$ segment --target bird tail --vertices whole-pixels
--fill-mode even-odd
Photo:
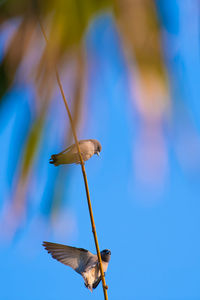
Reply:
[[[49,161],[50,164],[55,164],[53,165],[58,166],[57,159],[57,155],[55,154],[53,155],[51,155],[51,157]]]
[[[92,285],[91,285],[86,282],[84,283],[86,287],[87,288],[92,292],[93,292],[93,288]]]
[[[93,286],[93,290],[94,289],[97,287],[101,280],[101,276],[95,281],[97,282],[94,282],[92,288]],[[105,274],[105,273],[104,272],[104,274]]]

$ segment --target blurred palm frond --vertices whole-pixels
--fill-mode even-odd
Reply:
[[[133,79],[140,93],[139,102],[135,104],[141,117],[152,121],[158,124],[168,106],[166,102],[167,96],[167,82],[160,41],[160,28],[154,1],[144,0],[82,0],[35,1],[31,0],[11,0],[0,2],[0,24],[2,25],[16,18],[19,22],[5,50],[5,54],[0,63],[0,78],[1,82],[0,93],[0,101],[6,101],[5,95],[12,89],[13,83],[24,82],[34,87],[35,103],[35,119],[32,125],[25,143],[21,145],[23,154],[20,174],[18,180],[18,190],[24,192],[17,192],[13,206],[19,201],[23,203],[19,207],[27,207],[26,196],[26,189],[42,134],[43,128],[55,89],[56,81],[54,75],[54,68],[56,64],[62,72],[64,67],[68,68],[70,63],[74,60],[76,64],[71,106],[74,121],[76,128],[80,123],[85,81],[85,56],[83,44],[85,34],[89,26],[97,15],[109,10],[113,14],[122,42],[125,55],[130,66],[131,72],[137,70],[137,80]],[[39,19],[45,28],[49,41],[47,46],[41,33],[38,21]],[[71,143],[72,137],[70,130],[64,136]],[[156,113],[152,107],[156,108]]]

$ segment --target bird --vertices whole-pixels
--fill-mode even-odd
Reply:
[[[83,277],[85,286],[92,292],[99,284],[101,280],[101,275],[99,266],[98,257],[87,250],[86,249],[73,247],[61,244],[48,242],[44,241],[42,245],[43,245],[46,250],[50,253],[53,258],[66,265],[72,268]],[[110,261],[111,251],[106,249],[100,252],[101,256],[104,275],[107,270],[109,261]]]
[[[80,163],[80,159],[76,144],[73,144],[61,152],[60,153],[51,155],[51,157],[49,161],[50,163],[56,165],[54,166],[58,166],[62,164],[78,164]],[[79,144],[81,154],[84,162],[88,160],[96,153],[99,157],[102,147],[100,143],[100,142],[95,139],[84,139],[86,140],[81,140],[78,142]]]

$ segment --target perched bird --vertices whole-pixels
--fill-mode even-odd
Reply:
[[[74,163],[79,164],[80,162],[79,154],[75,143],[69,147],[63,151],[57,154],[52,155],[49,162],[54,165],[57,166],[61,164],[72,164]],[[88,160],[95,154],[99,155],[102,149],[101,145],[97,140],[93,139],[89,139],[85,140],[80,140],[79,143],[81,154],[84,162]]]
[[[77,273],[81,274],[84,280],[85,285],[91,292],[97,287],[101,280],[101,275],[98,261],[98,257],[87,250],[82,248],[77,248],[55,243],[47,242],[43,241],[43,245],[47,251],[51,254],[53,258],[66,265],[74,269]],[[104,275],[107,270],[111,254],[111,250],[106,249],[101,252],[101,256]]]

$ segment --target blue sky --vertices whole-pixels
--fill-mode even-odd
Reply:
[[[200,300],[200,242],[199,238],[200,220],[199,184],[200,178],[200,166],[198,157],[200,124],[199,119],[200,106],[199,99],[199,32],[198,25],[199,17],[197,1],[172,1],[157,1],[162,31],[162,42],[169,75],[172,112],[170,125],[164,124],[163,132],[168,162],[168,169],[161,186],[157,184],[152,185],[138,179],[134,166],[133,153],[140,128],[137,114],[132,103],[126,63],[115,26],[110,15],[106,14],[97,18],[89,29],[86,39],[87,56],[95,58],[88,67],[88,90],[87,101],[88,105],[87,120],[79,134],[80,138],[96,138],[102,143],[101,157],[92,157],[86,164],[86,168],[100,248],[110,248],[112,253],[106,279],[109,288],[108,293],[109,299],[166,300]],[[70,166],[68,170],[66,166],[55,168],[47,163],[52,152],[59,151],[61,143],[57,133],[62,127],[62,121],[66,116],[62,113],[60,122],[55,116],[54,103],[45,128],[43,140],[45,151],[41,145],[41,156],[35,164],[43,166],[39,171],[37,166],[35,171],[37,175],[28,198],[30,205],[29,217],[11,245],[1,240],[1,295],[4,300],[46,299],[50,300],[59,299],[104,299],[101,285],[92,294],[85,288],[81,277],[71,269],[52,259],[41,246],[43,240],[52,241],[85,248],[95,253],[95,248],[90,224],[83,181],[80,166]],[[16,98],[18,106],[14,107],[7,101],[10,114],[5,113],[9,110],[1,107],[0,142],[2,146],[2,165],[0,177],[1,208],[9,188],[9,177],[7,173],[11,172],[17,151],[8,150],[16,143],[21,143],[26,135],[26,127],[19,135],[21,114],[27,118],[27,125],[32,119],[29,104],[32,95],[31,91],[25,92],[18,88],[8,96]],[[55,176],[59,176],[65,181],[61,211],[52,217],[52,222],[57,222],[57,230],[48,229],[48,210],[51,200],[51,184]],[[57,109],[58,114],[63,111],[63,105],[59,98]],[[41,197],[46,197],[47,207],[41,205]],[[93,62],[97,71],[94,78]]]

